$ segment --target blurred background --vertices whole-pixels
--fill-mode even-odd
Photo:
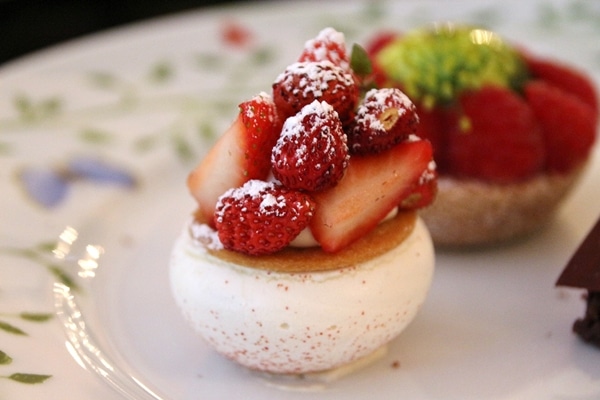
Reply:
[[[232,0],[0,0],[0,64],[31,52],[72,38],[129,23],[159,16],[206,6],[210,6],[230,2]]]

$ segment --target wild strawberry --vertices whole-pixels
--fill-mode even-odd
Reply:
[[[250,180],[240,187],[230,189],[219,198],[216,206],[215,217],[215,224],[219,238],[223,245],[227,249],[252,255],[259,255],[273,253],[287,246],[308,224],[313,215],[314,201],[306,194],[298,191],[294,191],[275,184],[257,180]]]
[[[565,172],[578,165],[587,157],[596,138],[596,114],[592,108],[577,97],[543,81],[532,81],[525,86],[525,96],[535,115],[541,127],[544,138],[547,156],[547,169],[551,171]]]
[[[479,179],[501,183],[524,179],[542,170],[545,156],[542,136],[532,111],[526,102],[515,93],[508,89],[494,86],[485,86],[479,90],[466,92],[459,97],[459,106],[456,113],[450,119],[447,141],[447,157],[449,172],[459,177]]]
[[[315,100],[325,101],[334,107],[338,113],[343,125],[346,126],[352,120],[356,106],[358,102],[359,89],[352,75],[328,60],[316,62],[299,62],[291,64],[283,73],[278,76],[273,85],[273,98],[277,108],[283,120],[298,113],[304,106],[311,103]]]
[[[306,42],[303,50],[298,60],[300,62],[313,62],[327,60],[340,67],[345,70],[349,70],[349,58],[346,49],[345,38],[343,33],[339,32],[332,28],[325,28],[314,38]]]
[[[577,97],[592,108],[597,117],[598,114],[598,100],[595,88],[591,80],[582,72],[564,64],[557,62],[534,57],[526,54],[525,58],[527,65],[534,79],[540,79]]]
[[[310,104],[306,106],[296,115],[286,119],[281,135],[273,149],[271,159],[273,175],[285,186],[292,189],[312,191],[319,191],[334,186],[342,177],[347,166],[349,157],[345,134],[338,116],[334,109],[329,104],[315,100]]]
[[[408,140],[380,153],[351,157],[344,177],[335,187],[319,192],[311,193],[316,203],[315,214],[310,223],[311,232],[326,252],[336,252],[363,236],[376,227],[378,223],[405,199],[413,190],[432,161],[432,146],[427,140]]]
[[[399,88],[383,88],[381,89],[372,89],[367,92],[363,101],[359,106],[354,120],[354,124],[348,133],[348,143],[352,152],[360,154],[380,152],[389,148],[415,133],[419,121],[414,104],[410,100]]]
[[[270,171],[270,160],[271,150],[280,134],[282,124],[276,111],[274,103],[269,95],[261,93],[250,100],[240,104],[240,112],[234,122],[210,150],[203,160],[189,175],[187,183],[190,191],[197,201],[200,207],[200,211],[206,220],[211,221],[215,205],[219,196],[229,188],[240,186],[249,179],[265,179]]]

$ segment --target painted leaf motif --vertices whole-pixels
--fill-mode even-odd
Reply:
[[[49,313],[37,313],[27,312],[23,312],[19,314],[19,315],[21,319],[32,322],[45,322],[49,320],[53,317],[53,314]]]
[[[83,158],[74,158],[69,162],[67,167],[70,174],[74,177],[85,179],[97,182],[114,184],[125,187],[131,187],[135,186],[136,182],[135,178],[125,170],[109,164],[103,161],[95,159]]]
[[[33,168],[26,168],[19,174],[19,179],[28,196],[35,201],[45,207],[50,208],[55,207],[65,198],[68,191],[68,183],[60,174],[55,171],[49,169]]]
[[[6,322],[2,321],[0,321],[0,330],[2,330],[8,333],[19,335],[27,335],[24,331],[17,327]]]
[[[0,350],[0,365],[7,365],[11,363],[13,359],[4,352]]]
[[[20,383],[31,384],[37,384],[42,383],[48,379],[52,377],[52,375],[29,374],[27,373],[14,373],[7,377],[12,380]]]

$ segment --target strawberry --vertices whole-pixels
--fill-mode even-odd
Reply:
[[[314,38],[306,42],[303,50],[298,60],[300,62],[313,62],[327,60],[340,67],[345,70],[349,70],[349,58],[346,51],[345,38],[343,33],[339,32],[332,28],[325,28]]]
[[[229,188],[240,186],[249,179],[265,179],[270,170],[270,156],[271,150],[280,134],[281,124],[273,102],[269,95],[261,93],[250,100],[240,104],[240,112],[233,123],[211,149],[204,159],[189,176],[187,181],[188,187],[200,206],[200,211],[207,221],[211,221],[215,205],[219,196]]]
[[[299,62],[291,64],[276,79],[272,86],[274,102],[283,120],[298,113],[304,106],[311,103],[315,100],[325,101],[335,108],[344,126],[351,122],[358,102],[359,89],[352,75],[328,60],[316,62]]]
[[[354,124],[348,134],[348,143],[352,152],[359,154],[380,152],[389,148],[415,133],[419,121],[414,104],[410,100],[399,88],[383,88],[381,89],[372,89],[367,92],[363,101],[359,106],[354,120]]]
[[[582,72],[564,64],[554,61],[547,60],[529,55],[525,55],[526,62],[531,74],[534,79],[540,79],[549,83],[577,97],[590,106],[597,116],[598,114],[598,100],[595,88],[591,80]]]
[[[531,109],[525,101],[509,89],[493,86],[484,86],[480,90],[465,92],[459,97],[459,109],[449,119],[447,143],[447,159],[449,172],[458,177],[479,179],[491,182],[501,183],[524,179],[542,170],[545,156],[542,135]]]
[[[368,233],[408,195],[432,161],[432,146],[427,140],[408,141],[401,143],[381,153],[351,157],[345,175],[336,186],[324,191],[311,193],[316,203],[315,214],[310,223],[311,232],[325,251],[336,252]]]
[[[547,155],[547,169],[551,171],[565,172],[578,165],[587,157],[595,140],[596,134],[596,114],[592,108],[579,97],[570,94],[544,81],[532,81],[525,86],[525,96],[535,115],[541,127],[545,143]]]
[[[389,44],[401,37],[400,33],[393,31],[382,31],[377,33],[374,37],[369,40],[365,47],[368,54],[373,57]]]
[[[342,177],[347,166],[349,157],[345,134],[342,129],[342,125],[336,112],[328,103],[315,100],[308,105],[304,106],[298,114],[286,120],[281,135],[272,151],[271,160],[274,177],[288,188],[311,191],[319,191],[334,186]]]
[[[445,135],[446,127],[446,112],[445,107],[437,107],[427,108],[422,103],[416,102],[415,104],[419,121],[416,130],[416,135],[421,138],[429,140],[432,144],[434,152],[434,158],[436,162],[438,172],[443,172],[446,168],[446,133]]]
[[[437,177],[436,162],[430,162],[426,170],[422,174],[418,181],[413,184],[410,194],[403,199],[399,206],[402,209],[409,209],[414,210],[423,208],[433,203],[437,194]]]
[[[313,215],[314,201],[306,194],[298,191],[290,190],[278,185],[258,180],[250,180],[240,187],[230,189],[218,198],[214,219],[220,241],[226,249],[252,255],[259,255],[273,253],[287,246],[308,224]]]

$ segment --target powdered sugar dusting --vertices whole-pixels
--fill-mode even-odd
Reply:
[[[335,93],[344,89],[354,84],[352,77],[349,73],[345,72],[343,68],[337,66],[328,60],[314,62],[297,62],[289,65],[275,80],[275,84],[281,84],[288,89],[295,95],[299,95],[305,98],[310,97],[320,98],[327,91]]]
[[[334,118],[338,118],[337,113],[331,105],[324,101],[315,100],[303,107],[299,113],[294,116],[290,117],[285,121],[280,137],[273,150],[272,160],[276,162],[283,146],[289,142],[293,142],[300,143],[295,150],[293,167],[299,167],[305,164],[309,151],[314,151],[319,144],[322,154],[334,154],[336,151],[336,142],[333,136],[334,132],[327,128],[327,122]],[[314,136],[311,143],[305,143],[300,139],[307,134],[303,122],[306,117],[311,117],[312,126],[316,126],[323,127],[318,136]],[[341,138],[343,143],[346,144],[346,136],[342,134]],[[319,170],[321,165],[317,164],[312,167]]]
[[[195,222],[197,221],[192,221],[189,225],[189,233],[193,240],[203,245],[207,248],[213,250],[219,250],[223,249],[223,245],[218,236],[218,232],[206,224]]]
[[[342,56],[344,55],[327,48],[327,44],[333,44],[340,49],[345,49],[345,38],[344,34],[330,27],[327,27],[320,31],[316,37],[305,42],[305,50],[314,56],[318,60],[323,60],[330,59],[334,64],[339,65],[345,69],[349,67],[349,62]]]

